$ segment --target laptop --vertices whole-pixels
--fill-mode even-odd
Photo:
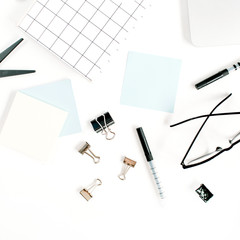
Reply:
[[[214,46],[229,45],[240,44],[240,26],[239,28],[240,21],[240,0],[188,0],[189,20],[190,25],[191,39],[192,43],[196,46],[202,47],[207,46]]]

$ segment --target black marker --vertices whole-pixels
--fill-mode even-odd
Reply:
[[[141,143],[142,147],[148,163],[149,163],[150,169],[151,171],[155,181],[161,198],[163,199],[163,194],[157,174],[155,170],[155,167],[153,161],[153,157],[149,147],[144,133],[142,128],[140,127],[136,129]]]
[[[195,86],[198,90],[203,87],[204,87],[209,84],[221,78],[222,78],[230,73],[230,72],[235,71],[239,68],[240,68],[240,62],[236,63],[238,64],[235,64],[229,68],[225,69],[210,77],[196,84]]]

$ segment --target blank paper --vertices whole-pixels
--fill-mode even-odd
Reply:
[[[16,150],[21,152],[29,156],[37,159],[44,160],[48,159],[51,155],[53,151],[56,142],[61,131],[65,121],[67,117],[67,112],[50,105],[38,100],[19,92],[17,92],[12,104],[6,120],[2,129],[0,137],[0,142],[5,145]]]
[[[121,104],[144,108],[148,109],[152,109],[171,113],[174,111],[174,107],[176,96],[181,65],[181,61],[177,59],[170,58],[153,55],[134,52],[129,52],[127,62],[122,90],[121,99]]]

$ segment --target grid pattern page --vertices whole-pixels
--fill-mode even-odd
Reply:
[[[137,21],[139,17],[143,15],[144,12],[149,5],[149,0],[121,0],[123,1],[114,0],[37,0],[24,18],[19,27],[51,51],[86,77],[92,80],[101,72],[102,67],[109,59],[113,51],[123,38]]]

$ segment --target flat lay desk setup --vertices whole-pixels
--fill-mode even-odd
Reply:
[[[240,70],[240,34],[238,30],[240,3],[236,0],[174,0],[170,1],[144,0],[0,0],[0,26],[1,31],[0,58],[0,79],[1,83],[0,120],[0,240],[43,239],[121,239],[154,238],[168,240],[177,239],[239,239],[240,207],[239,176],[240,162],[240,126]]]

